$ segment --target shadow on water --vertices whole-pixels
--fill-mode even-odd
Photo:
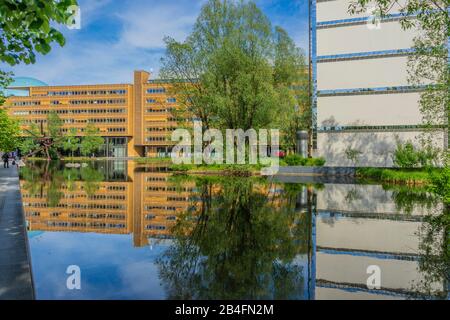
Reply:
[[[449,255],[448,248],[448,213],[439,198],[425,189],[376,185],[364,185],[345,180],[322,183],[270,180],[263,178],[173,175],[163,165],[135,166],[133,162],[119,161],[96,161],[74,166],[61,162],[32,162],[20,172],[22,193],[28,222],[34,274],[38,298],[51,299],[343,299],[357,298],[447,299]],[[66,263],[90,266],[83,273],[86,278],[85,289],[77,293],[69,292],[59,286],[66,281],[59,268]],[[366,284],[368,276],[366,270],[369,265],[379,265],[383,274],[380,290],[368,290]],[[101,281],[103,272],[115,280]]]

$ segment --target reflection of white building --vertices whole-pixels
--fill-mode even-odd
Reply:
[[[408,84],[407,62],[417,30],[402,30],[398,7],[391,9],[391,16],[382,19],[378,26],[371,24],[373,20],[369,13],[365,14],[349,15],[348,10],[351,0],[312,0],[312,14],[313,72],[317,87],[315,91],[317,135],[315,141],[318,156],[325,157],[329,166],[343,166],[352,164],[345,155],[345,150],[349,148],[362,152],[359,165],[378,166],[392,166],[392,154],[396,147],[396,137],[403,141],[410,140],[414,141],[421,133],[422,116],[420,112],[419,99],[423,88],[414,88]],[[448,146],[442,129],[435,137],[436,144],[441,147]]]
[[[315,299],[402,299],[411,297],[420,281],[424,280],[424,275],[419,269],[419,241],[418,232],[422,224],[421,217],[426,209],[414,208],[413,213],[407,213],[397,208],[392,198],[392,192],[384,191],[381,186],[353,185],[327,185],[325,189],[317,193],[316,248],[316,276]],[[367,280],[370,275],[367,271],[368,266],[379,266],[381,273],[381,290],[368,290],[367,285]],[[430,286],[437,291],[443,290],[442,283],[435,283]],[[368,206],[365,200],[369,198],[377,199],[372,207]],[[346,197],[351,192],[353,197]]]

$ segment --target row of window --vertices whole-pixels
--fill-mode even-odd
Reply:
[[[73,204],[61,203],[56,206],[56,207],[61,208],[68,208],[89,209],[99,209],[118,210],[126,210],[126,206],[124,205],[112,204]],[[24,207],[28,207],[45,208],[49,207],[47,203],[25,203],[24,201],[23,205]]]
[[[189,201],[189,197],[173,197],[169,196],[168,198],[167,196],[167,201],[182,202]]]
[[[159,231],[166,230],[167,228],[166,226],[160,225],[146,225],[145,229],[148,230],[155,230]]]
[[[156,94],[165,93],[166,91],[166,89],[164,88],[151,88],[147,90],[147,93],[150,94]]]
[[[124,195],[95,195],[89,196],[85,194],[75,194],[71,193],[73,194],[64,194],[63,197],[65,199],[82,199],[86,198],[90,200],[126,200],[126,196]],[[24,193],[21,197],[26,198],[45,199],[48,197],[47,193],[32,195]]]
[[[17,101],[12,104],[14,106],[37,106],[41,105],[41,102],[39,101]]]
[[[325,62],[340,61],[352,60],[369,59],[385,57],[392,57],[408,55],[414,53],[416,49],[400,49],[398,50],[390,50],[378,51],[364,52],[345,54],[330,55],[322,56],[317,57],[317,63]]]
[[[48,92],[47,96],[67,96],[88,95],[123,95],[127,93],[127,91],[125,90],[120,89],[118,90],[92,90],[86,91],[88,90],[78,91],[52,91]]]
[[[126,104],[126,100],[124,99],[101,99],[97,100],[72,100],[71,99],[70,104],[77,105],[83,105],[102,104]]]
[[[146,130],[148,132],[170,132],[175,130],[177,128],[173,127],[147,127]]]
[[[398,125],[370,126],[366,126],[362,125],[360,126],[334,126],[330,127],[324,126],[318,128],[318,132],[331,132],[354,131],[384,131],[405,130],[419,130],[429,128],[429,126],[423,125]],[[441,128],[442,130],[445,126],[432,126],[432,128],[437,129]]]
[[[145,216],[145,220],[153,220],[157,218],[157,216],[152,214],[149,214]],[[165,216],[166,220],[172,221],[176,220],[176,216]]]
[[[374,20],[374,19],[373,15],[369,17],[361,17],[344,19],[338,20],[318,22],[316,25],[318,30],[321,29],[338,27],[343,26],[365,24]],[[379,20],[383,22],[396,21],[400,20],[405,17],[405,13],[397,13],[395,14],[391,14],[384,17],[380,17]]]
[[[126,109],[116,109],[113,108],[109,109],[87,109],[65,110],[39,110],[21,111],[17,111],[13,112],[13,115],[19,116],[28,115],[44,115],[49,114],[52,112],[54,112],[58,114],[107,114],[112,113],[110,114],[121,113],[126,113]]]
[[[317,92],[317,95],[321,97],[332,96],[359,95],[377,94],[402,93],[419,92],[425,90],[428,86],[399,86],[395,87],[390,87],[368,88],[341,89],[327,90],[321,90]]]
[[[148,108],[147,110],[146,108],[146,112],[149,113],[169,113],[174,111],[176,109],[174,108],[155,109],[152,109]]]
[[[122,229],[126,228],[126,224],[121,224],[99,223],[93,223],[71,222],[60,222],[48,221],[47,224],[48,227],[78,227],[78,228],[82,227],[86,228],[107,229]]]
[[[86,214],[88,213],[71,213],[70,215],[69,213],[69,218],[76,218],[95,219],[104,219],[121,220],[125,220],[126,218],[126,216],[125,215],[117,214],[98,214],[92,213]]]
[[[147,104],[153,104],[158,102],[158,100],[149,98],[149,99],[146,100]],[[175,98],[167,98],[166,101],[168,103],[176,103],[177,101],[177,99]]]
[[[146,177],[146,181],[149,182],[164,182],[168,181],[168,178],[166,177]]]
[[[146,142],[162,142],[167,141],[167,138],[165,137],[147,137],[146,140]]]
[[[108,128],[108,130],[107,128],[108,132],[113,133],[121,133],[126,132],[126,128]]]
[[[157,210],[172,211],[176,211],[176,207],[172,206],[157,206],[151,205],[153,206],[148,205],[143,208],[148,211],[149,210]]]

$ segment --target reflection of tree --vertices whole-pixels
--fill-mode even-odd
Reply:
[[[88,166],[89,167],[82,167],[80,170],[80,177],[83,182],[83,186],[84,190],[88,196],[91,196],[95,194],[98,190],[100,186],[99,183],[103,181],[104,179],[104,174],[101,172],[93,168]]]
[[[414,187],[414,188],[407,186],[384,186],[384,189],[392,191],[392,198],[396,205],[396,210],[411,214],[415,208],[419,208],[425,210],[430,210],[436,207],[440,201],[436,195],[430,192],[424,187]]]
[[[99,189],[99,182],[103,181],[104,177],[103,173],[89,166],[77,168],[66,168],[61,162],[55,161],[38,161],[34,162],[28,162],[26,167],[21,168],[20,175],[22,182],[22,189],[26,190],[30,196],[35,197],[42,198],[46,197],[48,206],[51,207],[57,207],[64,195],[63,187],[66,187],[68,191],[75,191],[77,187],[77,183],[81,181],[83,188],[87,195],[93,195]]]
[[[293,261],[297,255],[308,251],[304,235],[309,229],[309,220],[306,214],[297,213],[295,209],[296,197],[288,193],[281,196],[267,191],[272,186],[257,184],[251,179],[233,178],[211,180],[207,178],[197,179],[197,190],[193,195],[193,205],[198,210],[185,212],[172,231],[176,241],[158,260],[160,275],[165,284],[170,299],[288,299],[302,296],[303,283],[302,268]]]
[[[415,290],[419,295],[429,297],[435,297],[443,299],[447,299],[450,270],[450,263],[449,240],[448,236],[449,228],[449,212],[435,216],[430,215],[426,217],[420,231],[420,238],[419,251],[420,255],[419,264],[419,270],[424,278],[416,284]]]
[[[438,213],[429,211],[429,213],[425,218],[419,234],[420,239],[419,248],[420,259],[419,262],[419,270],[423,276],[423,280],[416,284],[415,290],[420,297],[434,297],[444,299],[448,299],[448,288],[450,281],[450,248],[449,244],[450,220],[450,170],[447,165],[439,174],[432,175],[432,184],[428,189],[437,199],[443,203],[443,210]]]
[[[21,178],[23,181],[22,188],[28,191],[29,195],[35,197],[44,198],[45,195],[49,207],[56,207],[63,196],[63,192],[60,191],[64,183],[64,176],[63,171],[59,170],[57,162],[43,161],[38,161],[36,162],[29,162],[27,166],[20,169],[20,174]]]

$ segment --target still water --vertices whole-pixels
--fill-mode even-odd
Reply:
[[[440,202],[421,188],[393,187],[344,181],[327,184],[307,183],[291,178],[289,183],[281,177],[277,179],[174,175],[162,166],[138,166],[132,162],[116,161],[87,163],[76,169],[61,163],[36,162],[21,170],[21,188],[26,216],[36,294],[38,299],[415,299],[448,299],[448,254],[443,230],[432,222],[444,211]],[[78,266],[81,271],[81,290],[68,290],[68,266]],[[374,269],[379,271],[380,289],[370,290],[366,284]]]

